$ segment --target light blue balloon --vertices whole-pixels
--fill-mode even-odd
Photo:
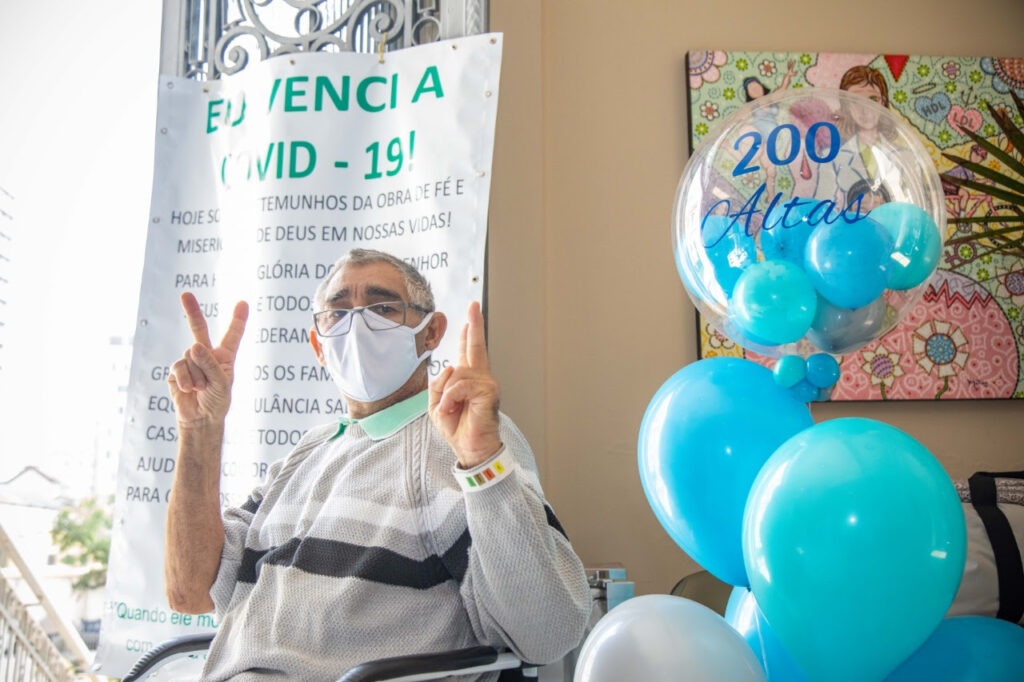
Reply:
[[[806,243],[815,226],[823,220],[823,211],[818,211],[811,215],[814,210],[821,202],[805,199],[786,209],[785,205],[775,208],[765,219],[759,234],[761,248],[766,260],[785,260],[802,267]]]
[[[753,237],[748,235],[740,222],[726,216],[710,215],[705,218],[701,235],[708,258],[712,265],[713,275],[727,297],[731,296],[736,282],[746,267],[756,262],[756,249]]]
[[[835,354],[844,354],[862,347],[880,337],[885,327],[888,305],[883,297],[879,297],[867,305],[853,310],[833,305],[823,298],[819,298],[814,319],[806,337],[822,351]]]
[[[806,363],[804,359],[797,355],[787,355],[778,359],[773,366],[773,375],[777,383],[784,388],[790,388],[798,383],[806,377],[807,371]]]
[[[889,284],[892,242],[887,230],[869,218],[863,218],[852,223],[840,220],[833,223],[820,225],[812,232],[806,244],[804,268],[818,292],[832,304],[843,308],[854,309],[866,306],[879,297]]]
[[[918,682],[924,680],[959,682],[1019,682],[1024,679],[1024,628],[1008,621],[983,616],[960,616],[943,620],[923,645],[886,678],[888,682]]]
[[[733,627],[744,639],[753,651],[766,673],[767,679],[771,682],[807,682],[807,677],[779,641],[765,619],[757,604],[752,592],[748,588],[735,587],[730,595],[724,616],[725,621]]]
[[[741,542],[743,510],[750,486],[762,465],[781,443],[814,423],[809,410],[776,384],[770,370],[749,360],[723,357],[693,362],[671,376],[652,397],[640,426],[638,449],[639,472],[643,488],[656,517],[675,542],[700,565],[721,580],[733,585],[747,585]]]
[[[817,296],[810,279],[798,266],[786,261],[764,261],[748,266],[738,278],[729,303],[730,319],[745,335],[762,340],[770,345],[780,345],[797,341],[807,333],[814,318],[817,302]]]
[[[806,363],[806,372],[807,380],[814,386],[818,388],[827,388],[834,385],[838,380],[840,376],[840,366],[837,360],[830,355],[823,353],[817,353],[808,357]]]
[[[827,421],[801,432],[780,446],[764,466],[751,489],[744,515],[743,546],[745,563],[755,599],[782,644],[810,679],[849,682],[882,679],[927,640],[952,603],[963,571],[966,548],[965,523],[959,496],[941,464],[916,440],[894,427],[869,419],[847,418]]]
[[[891,254],[889,288],[903,290],[915,287],[926,281],[935,272],[942,250],[942,238],[936,223],[926,211],[913,204],[902,202],[888,202],[873,209],[867,216],[887,230],[893,243]]]

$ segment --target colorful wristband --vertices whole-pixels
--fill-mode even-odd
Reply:
[[[515,464],[513,459],[506,455],[504,447],[499,452],[483,463],[471,469],[462,469],[457,466],[453,467],[453,472],[462,489],[467,492],[476,492],[492,486],[506,477],[513,471]]]

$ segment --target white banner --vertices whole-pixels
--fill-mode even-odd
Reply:
[[[239,505],[265,475],[268,464],[284,456],[308,427],[338,418],[344,406],[326,370],[317,364],[308,340],[315,287],[338,257],[352,247],[379,248],[415,264],[431,282],[439,308],[449,316],[449,334],[432,358],[431,376],[454,359],[468,303],[482,297],[487,214],[502,43],[500,34],[485,34],[377,55],[308,53],[282,56],[249,66],[243,73],[212,84],[163,76],[160,81],[153,197],[130,380],[97,672],[121,677],[148,648],[170,637],[215,629],[213,616],[190,616],[171,611],[164,596],[163,563],[164,518],[176,460],[176,420],[165,382],[169,367],[193,341],[178,301],[183,290],[195,293],[208,318],[215,344],[226,327],[236,300],[248,300],[251,312],[237,361],[234,394],[223,451],[222,504]]]

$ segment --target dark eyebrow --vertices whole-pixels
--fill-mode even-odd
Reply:
[[[386,301],[401,301],[404,299],[396,292],[384,287],[373,285],[369,285],[366,289],[366,293],[368,297],[380,299]],[[327,299],[326,303],[330,305],[350,298],[350,290],[347,288],[342,288]]]
[[[366,290],[367,295],[372,297],[385,299],[391,301],[402,301],[403,299],[401,295],[389,289],[382,287],[373,285],[369,285]]]

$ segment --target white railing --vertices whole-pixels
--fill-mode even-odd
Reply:
[[[0,524],[0,552],[11,561],[19,579],[27,586],[54,626],[68,653],[65,657],[30,613],[28,607],[5,576],[0,572],[0,682],[31,682],[49,680],[60,682],[73,680],[73,668],[86,669],[91,659],[91,655],[78,633],[54,607],[53,603],[5,530]]]
[[[7,580],[0,573],[0,680],[25,682],[46,681],[60,682],[73,679],[70,663],[61,654],[29,612]]]

